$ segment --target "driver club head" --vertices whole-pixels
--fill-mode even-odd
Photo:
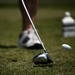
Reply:
[[[53,63],[53,61],[48,54],[49,53],[41,53],[37,55],[33,58],[33,63],[36,64],[44,64]]]

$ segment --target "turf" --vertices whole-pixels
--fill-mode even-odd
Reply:
[[[35,55],[41,52],[43,52],[43,50],[29,50],[25,49],[17,48],[18,41],[18,37],[21,31],[22,27],[22,21],[21,23],[22,18],[20,12],[18,8],[0,8],[0,75],[74,75],[75,73],[75,37],[69,38],[64,38],[62,35],[62,28],[61,19],[63,18],[64,14],[65,11],[68,10],[71,12],[73,18],[75,18],[75,10],[73,9],[58,8],[54,8],[50,7],[52,8],[40,8],[38,11],[36,18],[35,25],[41,38],[45,45],[49,54],[52,58],[54,62],[53,65],[54,66],[44,66],[32,67],[33,63],[32,60]],[[64,43],[66,43],[72,46],[73,49],[68,51],[63,49],[62,49],[61,45]]]

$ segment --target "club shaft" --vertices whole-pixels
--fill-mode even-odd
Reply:
[[[46,51],[46,49],[41,39],[40,38],[38,33],[32,20],[29,13],[25,4],[24,0],[21,0],[25,10],[31,23],[34,30],[40,42],[41,43],[44,50],[45,53]]]

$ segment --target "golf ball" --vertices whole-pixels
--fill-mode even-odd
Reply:
[[[62,44],[62,48],[66,49],[67,50],[71,50],[72,48],[70,45],[66,44]]]

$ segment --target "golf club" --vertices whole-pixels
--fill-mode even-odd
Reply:
[[[33,61],[34,64],[44,64],[53,63],[53,61],[48,54],[44,45],[41,39],[40,38],[38,33],[32,20],[26,6],[24,0],[21,0],[24,8],[27,14],[30,21],[35,32],[37,36],[37,37],[39,40],[43,48],[44,52],[45,53],[36,54],[38,55],[34,56]]]

